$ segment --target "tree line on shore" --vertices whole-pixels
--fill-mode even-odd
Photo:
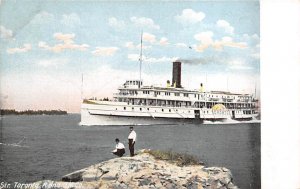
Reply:
[[[0,109],[0,115],[66,115],[67,113],[67,111],[61,110],[30,110],[18,111],[14,109]]]

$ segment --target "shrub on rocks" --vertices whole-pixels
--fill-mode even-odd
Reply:
[[[191,155],[184,153],[180,153],[174,152],[170,150],[169,151],[153,150],[146,150],[148,151],[143,151],[150,154],[156,158],[157,159],[169,161],[169,162],[174,163],[179,166],[198,165],[203,165],[204,163],[200,161],[199,160],[196,156]]]

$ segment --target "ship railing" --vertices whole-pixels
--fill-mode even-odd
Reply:
[[[113,93],[114,96],[137,96],[137,94],[123,93]]]
[[[209,101],[221,101],[221,98],[208,98]]]
[[[131,94],[128,93],[113,93],[113,95],[120,96],[126,96]]]

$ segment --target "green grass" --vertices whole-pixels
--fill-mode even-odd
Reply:
[[[174,163],[179,166],[198,165],[203,165],[203,162],[199,161],[199,159],[195,156],[184,153],[180,153],[174,152],[170,150],[166,151],[156,150],[146,150],[145,153],[148,153],[154,156],[155,158],[156,159],[165,160],[169,162]]]

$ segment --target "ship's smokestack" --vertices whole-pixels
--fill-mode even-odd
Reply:
[[[183,87],[181,85],[181,62],[177,61],[175,62],[173,62],[173,67],[172,82],[172,86],[176,88],[179,88]]]

